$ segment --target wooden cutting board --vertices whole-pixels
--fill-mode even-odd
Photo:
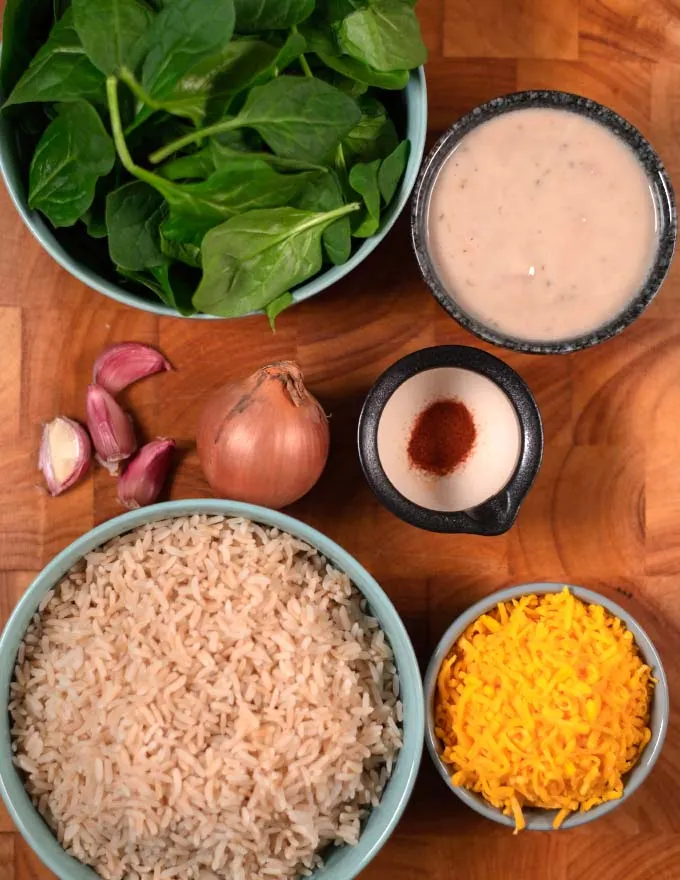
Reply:
[[[547,442],[544,466],[512,532],[496,539],[425,534],[398,521],[379,506],[362,479],[355,450],[356,422],[364,396],[379,373],[400,356],[425,346],[444,343],[478,344],[437,306],[421,280],[411,253],[406,218],[365,264],[331,291],[282,316],[275,336],[262,318],[220,323],[161,319],[117,305],[72,279],[42,251],[22,224],[3,188],[0,202],[0,624],[39,569],[57,552],[93,525],[119,513],[114,484],[102,471],[60,499],[49,499],[40,488],[36,462],[41,422],[61,413],[81,418],[93,359],[106,343],[133,339],[158,345],[178,369],[132,388],[126,396],[146,435],[174,435],[182,448],[182,460],[172,490],[173,499],[208,496],[193,445],[194,428],[203,397],[222,383],[274,359],[295,358],[332,418],[332,454],[326,474],[312,493],[289,512],[320,528],[358,557],[390,594],[406,622],[423,664],[449,621],[472,602],[503,586],[537,580],[565,581],[598,589],[625,606],[644,626],[661,651],[671,685],[672,719],[664,753],[647,783],[623,807],[593,825],[557,834],[512,834],[469,811],[442,785],[425,755],[416,792],[398,829],[361,880],[680,880],[680,348],[680,262],[649,311],[621,337],[598,348],[571,356],[541,358],[498,352],[529,382],[543,413]],[[431,138],[474,105],[502,93],[525,88],[557,88],[579,92],[614,107],[649,136],[674,175],[680,168],[680,1],[664,0],[421,0],[418,8],[431,55],[428,73]],[[52,876],[34,857],[0,807],[0,880],[45,880]]]

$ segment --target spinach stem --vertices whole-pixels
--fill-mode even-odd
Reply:
[[[106,88],[112,132],[115,146],[122,164],[127,171],[134,176],[154,186],[159,182],[164,183],[163,179],[141,167],[135,163],[128,149],[123,130],[118,95],[118,79],[114,76],[109,76],[106,81]]]
[[[299,56],[299,61],[303,71],[304,75],[309,78],[313,78],[313,74],[305,56],[304,53]]]
[[[119,79],[127,85],[139,101],[154,110],[162,109],[161,105],[153,99],[137,80],[133,73],[127,67],[122,67],[119,74]]]
[[[182,148],[205,138],[240,128],[245,124],[236,118],[214,124],[190,133],[168,144],[164,147],[156,151],[149,156],[149,161],[153,164],[157,164],[163,161]]]

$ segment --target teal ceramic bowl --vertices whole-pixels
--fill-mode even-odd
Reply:
[[[111,539],[146,523],[170,517],[197,514],[207,514],[244,517],[288,532],[314,546],[339,569],[345,572],[367,600],[372,613],[379,621],[392,647],[399,676],[404,710],[403,745],[379,806],[370,813],[357,845],[332,848],[322,868],[313,874],[314,880],[350,880],[366,867],[387,840],[397,824],[412,792],[421,760],[424,725],[423,692],[418,663],[406,629],[390,600],[370,574],[349,554],[330,539],[312,528],[284,514],[248,504],[218,500],[188,500],[160,504],[125,514],[96,528],[77,540],[50,562],[27,590],[10,618],[0,639],[0,794],[20,832],[42,862],[62,880],[96,880],[97,874],[64,851],[33,805],[12,762],[8,708],[8,694],[18,648],[32,616],[44,596],[81,557]]]
[[[670,711],[668,683],[660,656],[647,634],[627,611],[604,596],[584,588],[568,585],[572,593],[587,604],[598,604],[623,621],[632,633],[641,656],[651,669],[656,680],[651,709],[650,727],[652,735],[638,762],[625,778],[623,795],[620,799],[602,804],[586,812],[571,813],[558,830],[564,830],[586,824],[609,814],[634,793],[649,775],[661,752],[668,728]],[[552,583],[536,583],[512,587],[496,592],[474,605],[454,621],[444,634],[429,663],[424,684],[427,718],[426,743],[431,757],[441,777],[452,791],[468,806],[486,818],[513,828],[514,821],[475,793],[451,783],[452,769],[440,759],[441,746],[435,733],[434,716],[434,700],[438,675],[442,663],[459,637],[479,616],[490,611],[499,603],[530,594],[543,594],[561,591],[565,585]],[[527,830],[550,831],[557,811],[534,809],[524,809]]]
[[[0,171],[13,202],[25,224],[45,250],[69,273],[91,288],[123,304],[162,316],[182,318],[177,312],[155,299],[125,288],[116,279],[112,270],[108,276],[101,272],[99,267],[106,264],[106,254],[84,251],[77,244],[66,229],[57,234],[42,215],[30,209],[27,202],[26,172],[19,165],[15,131],[10,118],[0,113]],[[385,213],[378,233],[362,243],[345,264],[330,268],[293,291],[293,296],[296,303],[306,300],[329,288],[346,276],[371,254],[389,232],[404,208],[415,185],[424,153],[427,125],[427,92],[424,68],[412,72],[407,88],[398,96],[403,99],[402,125],[398,127],[411,142],[411,151],[406,171],[399,189],[390,207]],[[198,319],[225,320],[199,313],[190,317]]]

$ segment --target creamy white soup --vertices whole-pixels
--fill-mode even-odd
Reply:
[[[430,252],[438,274],[447,291],[464,311],[484,324],[508,336],[527,341],[561,341],[592,332],[620,313],[640,290],[653,262],[657,244],[657,223],[654,199],[645,171],[630,148],[601,124],[567,110],[530,108],[509,112],[484,123],[465,136],[443,167],[435,183],[429,204],[428,231]]]

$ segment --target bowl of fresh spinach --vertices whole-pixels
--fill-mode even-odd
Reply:
[[[423,64],[427,58],[412,0],[6,0],[0,74],[0,169],[16,208],[39,242],[64,268],[92,288],[129,305],[162,315],[231,318],[264,311],[272,322],[281,311],[324,290],[354,269],[384,238],[409,199],[423,155],[427,121],[427,100]]]

